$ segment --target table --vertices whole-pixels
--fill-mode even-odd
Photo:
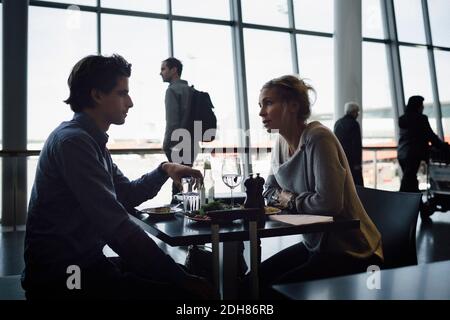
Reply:
[[[364,273],[327,279],[288,284],[274,285],[273,288],[287,298],[295,300],[432,300],[450,299],[450,261],[443,261],[426,264],[383,270],[379,271],[379,289],[376,288],[377,278],[369,278],[369,288],[367,284],[369,276],[375,276],[375,274]]]
[[[139,212],[130,216],[130,218],[148,232],[171,246],[178,246],[199,245],[211,242],[212,232],[210,225],[190,221],[181,213],[176,213],[172,219],[157,220]],[[239,220],[224,226],[220,226],[219,233],[219,241],[223,243],[223,248],[222,259],[223,263],[222,286],[223,299],[235,299],[237,296],[237,253],[239,242],[249,240],[249,231],[244,226],[243,220]],[[263,227],[258,228],[257,233],[258,238],[262,238],[321,232],[338,231],[359,228],[360,221],[356,219],[354,220],[336,221],[296,226],[276,221],[266,221]]]

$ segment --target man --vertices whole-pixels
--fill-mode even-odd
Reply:
[[[169,85],[166,91],[165,98],[166,125],[163,144],[163,149],[169,161],[181,163],[191,167],[198,153],[198,142],[194,142],[194,134],[190,132],[189,150],[178,150],[174,149],[182,140],[172,137],[172,133],[177,129],[181,129],[184,115],[190,101],[192,91],[187,81],[180,79],[183,68],[182,62],[175,58],[171,57],[162,61],[160,74],[164,83],[168,81]],[[171,192],[174,194],[179,193],[174,184]],[[187,158],[187,161],[181,161]]]
[[[448,147],[446,143],[440,139],[431,129],[427,116],[422,114],[424,109],[423,100],[425,99],[421,96],[411,96],[408,101],[405,112],[399,119],[400,136],[397,150],[398,154],[397,157],[403,173],[401,181],[400,191],[409,192],[420,192],[418,185],[417,174],[421,161],[428,162],[430,153],[429,142],[435,147],[442,149],[446,151]],[[425,218],[432,212],[428,212],[428,208],[425,204],[421,203],[421,215]]]
[[[354,102],[347,102],[345,105],[345,113],[347,114],[336,122],[334,128],[334,132],[341,144],[347,157],[355,185],[359,185],[363,186],[362,167],[362,142],[360,126],[356,119],[358,118],[360,108],[358,104]]]
[[[122,125],[133,103],[129,95],[128,81],[131,73],[131,65],[122,56],[114,55],[110,57],[98,56],[88,56],[79,61],[74,67],[68,79],[70,95],[66,102],[75,113],[73,119],[62,123],[49,136],[41,152],[29,206],[25,244],[25,267],[22,282],[28,298],[101,298],[124,299],[207,297],[211,291],[204,279],[188,274],[157,246],[140,227],[131,221],[127,212],[144,201],[154,197],[169,177],[178,183],[183,175],[201,178],[201,173],[188,167],[167,162],[161,163],[158,168],[134,181],[128,180],[114,163],[106,146],[108,138],[107,132],[111,124]],[[103,255],[102,248],[107,244],[121,257],[114,263]]]

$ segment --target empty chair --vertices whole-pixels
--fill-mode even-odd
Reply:
[[[419,211],[419,205],[421,198],[421,194],[417,193],[393,192],[373,189],[356,186],[358,195],[367,213],[378,229],[381,234],[385,261],[384,268],[392,268],[417,264],[416,243],[416,238],[415,240],[417,219]]]

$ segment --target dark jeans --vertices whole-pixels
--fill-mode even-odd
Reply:
[[[417,176],[417,172],[420,166],[421,159],[417,159],[411,158],[413,159],[398,159],[400,165],[402,170],[403,174],[401,181],[400,192],[409,192],[420,193]],[[429,210],[429,206],[421,200],[419,205],[419,209],[421,213],[422,218],[428,217],[433,212]]]
[[[66,279],[55,280],[54,282],[45,284],[45,286],[33,286],[26,288],[26,298],[29,300],[83,300],[100,299],[123,300],[138,300],[142,299],[165,300],[195,299],[196,297],[175,285],[143,278],[131,272],[127,271],[120,258],[106,258],[101,260],[89,267],[81,269],[81,289],[76,289],[68,290],[66,284]]]
[[[398,159],[400,165],[402,170],[403,175],[401,181],[400,191],[405,192],[419,192],[417,176],[417,172],[420,166],[421,159],[410,158],[412,159]]]
[[[299,282],[345,275],[357,273],[366,272],[368,266],[375,265],[382,267],[382,260],[376,255],[366,259],[361,259],[342,254],[320,253],[313,253],[309,252],[303,243],[298,243],[283,250],[262,262],[259,269],[259,273],[261,293],[261,298],[280,298],[269,286],[278,283],[282,283]]]

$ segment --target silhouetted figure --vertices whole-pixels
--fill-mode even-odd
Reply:
[[[422,114],[424,109],[423,103],[424,99],[422,96],[413,96],[409,98],[408,103],[405,109],[405,114],[399,118],[400,137],[398,147],[398,160],[402,170],[403,174],[401,181],[400,191],[409,192],[419,192],[417,174],[421,161],[429,162],[430,148],[429,143],[440,149],[446,149],[447,144],[440,139],[433,131],[430,126],[427,116]],[[423,214],[424,205],[422,203],[421,208],[421,213]]]
[[[170,57],[163,61],[161,65],[161,70],[160,74],[163,81],[169,83],[165,96],[165,113],[166,125],[163,144],[163,149],[169,161],[171,162],[180,163],[192,167],[196,157],[197,148],[194,145],[199,143],[193,141],[193,133],[191,132],[191,137],[190,150],[173,150],[181,141],[178,139],[172,139],[172,134],[175,130],[183,128],[182,123],[185,113],[188,107],[192,90],[187,81],[181,79],[183,65],[180,60]],[[172,194],[175,194],[179,192],[178,188],[173,183],[172,188]],[[175,154],[179,155],[184,160],[173,159],[174,155]],[[185,152],[187,152],[186,159],[189,159],[185,161]]]
[[[357,119],[360,109],[359,105],[354,102],[349,102],[345,104],[345,109],[346,115],[336,122],[334,128],[334,132],[341,144],[346,155],[355,185],[359,185],[363,186],[362,165],[362,140],[360,126],[356,119]]]
[[[131,75],[131,64],[118,54],[108,57],[92,55],[81,59],[73,68],[68,80],[70,95],[66,102],[74,112],[73,119],[62,123],[50,134],[40,154],[30,201],[26,228],[24,257],[25,265],[22,281],[28,299],[170,299],[207,298],[213,296],[213,289],[206,280],[187,273],[148,236],[145,231],[130,219],[128,212],[143,202],[154,197],[169,177],[179,184],[183,176],[203,177],[199,171],[183,165],[166,162],[161,163],[157,168],[135,180],[130,181],[115,164],[107,147],[109,128],[111,124],[122,125],[133,105],[129,92],[129,79]],[[113,259],[106,258],[102,251],[106,244],[120,256]]]

